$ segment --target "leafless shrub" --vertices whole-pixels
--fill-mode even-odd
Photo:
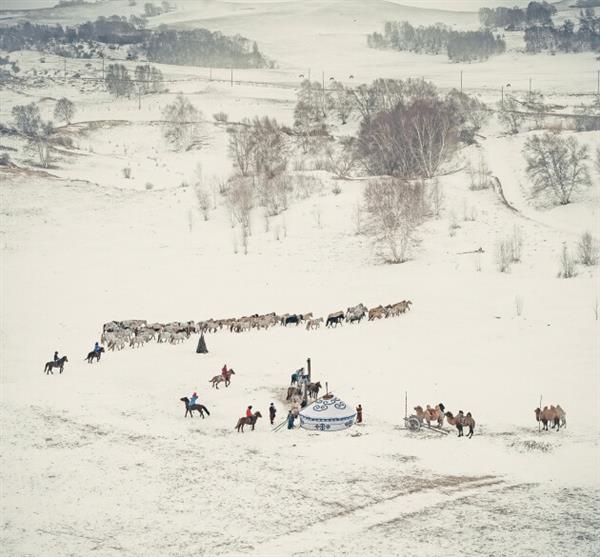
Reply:
[[[563,246],[560,258],[560,268],[558,274],[558,278],[571,278],[576,276],[575,260],[574,259],[569,252],[566,243]]]
[[[347,179],[356,165],[356,151],[354,145],[355,139],[351,137],[346,138],[341,138],[338,145],[331,146],[327,151],[327,157],[328,161],[327,170],[335,175],[338,179]]]
[[[289,193],[293,192],[293,187],[290,179],[287,174],[281,174],[269,179],[266,175],[257,178],[257,185],[259,200],[259,204],[265,208],[269,216],[276,216],[288,208],[289,200]]]
[[[313,216],[315,217],[315,221],[318,228],[321,228],[321,211],[319,207],[316,207],[313,212]]]
[[[482,268],[482,257],[480,252],[477,253],[473,255],[475,255],[475,267],[477,272],[481,272]]]
[[[510,240],[504,239],[497,243],[496,250],[496,261],[500,272],[506,273],[510,272],[512,261],[512,248]]]
[[[12,113],[15,119],[15,126],[19,133],[23,135],[28,141],[28,148],[37,152],[41,165],[46,168],[49,164],[50,154],[49,142],[54,130],[51,122],[46,122],[41,119],[39,108],[34,102],[27,105],[17,105],[12,108]]]
[[[524,106],[530,113],[529,117],[532,123],[532,129],[541,129],[544,127],[545,113],[547,112],[547,108],[544,103],[544,97],[542,93],[537,91],[529,91],[525,97]]]
[[[123,169],[122,167],[122,172],[125,179],[130,179],[131,177],[131,170],[133,170],[129,167],[124,167]]]
[[[474,166],[470,160],[466,168],[470,181],[470,189],[475,191],[479,190],[488,189],[490,186],[490,172],[483,155],[479,152],[478,162]]]
[[[145,187],[146,190],[152,190],[154,187],[154,185],[150,182],[146,182]]]
[[[54,118],[59,121],[63,121],[70,125],[75,113],[75,107],[74,103],[67,98],[63,97],[57,101],[54,111]]]
[[[588,266],[597,265],[599,258],[599,249],[597,240],[593,238],[592,234],[588,230],[581,235],[578,245],[579,262],[584,265]]]
[[[228,114],[222,111],[215,113],[213,115],[214,120],[219,123],[227,123],[228,121]]]
[[[423,206],[423,185],[396,178],[383,178],[370,181],[364,193],[366,209],[370,216],[368,230],[377,242],[382,243],[387,252],[385,256],[386,261],[392,263],[401,263],[407,260],[408,254],[416,227],[424,221]]]
[[[518,295],[516,295],[514,301],[515,307],[515,311],[516,315],[520,317],[522,314],[523,309],[524,305],[524,301],[522,297]]]
[[[342,189],[338,182],[335,182],[331,190],[334,195],[339,195],[342,191]]]
[[[510,246],[510,252],[511,262],[516,263],[521,261],[522,254],[523,238],[521,228],[515,225],[513,228],[513,233],[509,240]]]
[[[201,213],[205,222],[209,220],[210,202],[210,197],[208,193],[203,188],[201,183],[195,183],[194,188],[195,194],[198,202],[198,206]]]
[[[569,204],[573,190],[589,186],[591,182],[586,162],[589,157],[587,145],[580,146],[575,137],[563,138],[558,134],[546,133],[542,135],[535,135],[527,140],[524,147],[525,157],[527,161],[527,171],[534,184],[533,194],[537,195],[549,189],[561,205]]]
[[[600,307],[598,298],[595,299],[595,305],[594,303],[593,309],[595,317],[595,320],[598,321],[599,319]]]
[[[228,146],[229,154],[233,161],[234,166],[242,176],[247,176],[251,170],[254,160],[254,153],[256,146],[256,139],[251,121],[245,117],[239,124],[228,128],[229,139]]]
[[[518,133],[521,125],[525,119],[525,115],[522,111],[521,107],[515,97],[506,94],[504,101],[499,103],[498,119],[502,125],[504,125],[509,133],[514,134]]]
[[[288,149],[283,132],[275,119],[271,119],[267,117],[255,118],[252,123],[256,145],[253,151],[255,170],[257,174],[265,174],[268,178],[272,178],[285,171],[288,160]]]
[[[227,194],[227,199],[231,214],[234,220],[238,222],[249,234],[250,231],[250,214],[253,207],[253,192],[252,181],[246,178],[240,177],[235,177],[229,181],[230,185]]]

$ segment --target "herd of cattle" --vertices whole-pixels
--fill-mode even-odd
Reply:
[[[336,327],[345,323],[359,323],[365,318],[370,321],[398,316],[409,310],[412,303],[409,299],[386,306],[379,306],[369,309],[362,304],[329,314],[327,318],[314,318],[312,313],[278,315],[274,313],[215,320],[162,323],[149,323],[145,320],[112,321],[103,325],[101,342],[106,345],[108,350],[121,350],[127,346],[138,347],[154,340],[160,343],[176,344],[189,338],[192,333],[210,333],[226,330],[237,333],[257,329],[267,329],[276,325],[287,326],[292,325],[296,326],[303,325],[308,330],[317,329],[325,322],[325,327]]]

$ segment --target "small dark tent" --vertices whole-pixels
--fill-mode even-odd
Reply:
[[[202,332],[199,340],[196,351],[196,353],[208,353],[208,350],[205,342],[204,335]]]

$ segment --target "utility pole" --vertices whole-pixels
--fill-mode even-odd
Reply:
[[[231,87],[233,87],[233,68],[231,68]]]
[[[209,70],[209,81],[212,81],[212,67],[210,67]]]
[[[600,70],[598,70],[597,73],[597,93],[598,99],[600,102]]]
[[[105,60],[103,55],[102,57],[102,79],[104,82],[105,78]]]
[[[463,70],[461,70],[460,73],[460,89],[461,95],[463,92]]]
[[[141,82],[138,82],[138,110],[141,110]]]
[[[67,60],[65,56],[64,61],[64,79],[65,85],[67,82]]]
[[[501,103],[503,109],[504,107],[504,85],[502,85],[501,88]]]
[[[531,96],[532,88],[532,80],[533,79],[529,78],[529,93]]]

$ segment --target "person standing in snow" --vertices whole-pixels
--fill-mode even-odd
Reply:
[[[363,419],[362,414],[363,409],[360,403],[356,408],[357,415],[356,419],[356,423],[362,423]]]
[[[270,421],[271,425],[273,425],[276,414],[276,409],[273,402],[271,402],[269,407],[269,411]]]
[[[289,430],[294,428],[294,423],[295,417],[291,409],[288,414],[287,421],[287,429]]]

